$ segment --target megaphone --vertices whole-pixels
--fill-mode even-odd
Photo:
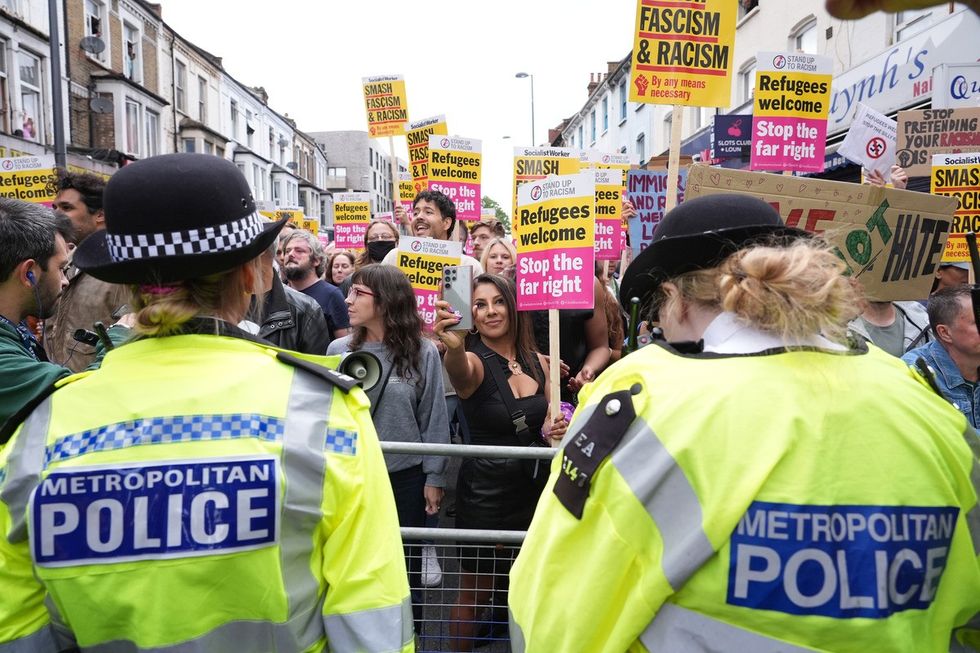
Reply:
[[[380,359],[375,355],[366,351],[357,351],[344,354],[337,369],[341,373],[345,374],[359,381],[363,390],[370,390],[380,381],[382,369]]]

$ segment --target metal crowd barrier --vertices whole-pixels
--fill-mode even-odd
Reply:
[[[510,651],[507,609],[508,571],[526,535],[526,531],[485,530],[448,528],[400,528],[401,536],[406,545],[406,556],[416,620],[417,652],[478,651],[482,653],[505,653]],[[382,452],[392,453],[499,459],[504,458],[550,460],[557,450],[543,447],[507,447],[455,444],[442,445],[417,443],[381,442]],[[447,497],[455,496],[455,475],[448,475]],[[438,561],[440,575],[436,577],[431,566],[432,555]]]

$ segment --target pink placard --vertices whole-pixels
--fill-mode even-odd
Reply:
[[[335,223],[335,248],[345,250],[357,250],[364,249],[364,243],[365,235],[369,226],[369,223]]]
[[[623,244],[624,236],[621,219],[602,219],[596,218],[595,253],[597,260],[618,260],[620,256]]]
[[[538,310],[553,308],[564,309],[591,309],[594,305],[593,281],[594,277],[594,252],[592,247],[519,253],[517,258],[518,278],[517,299],[519,311]]]
[[[795,117],[766,117],[754,116],[753,121],[753,135],[750,168],[754,170],[790,170],[802,172],[821,172],[824,168],[827,122],[822,119],[810,119]]]
[[[457,212],[457,219],[461,221],[477,221],[481,219],[481,187],[479,183],[437,181],[429,178],[429,189],[441,192],[451,199],[455,204]]]

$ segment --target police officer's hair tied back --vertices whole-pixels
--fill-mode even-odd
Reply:
[[[679,289],[677,294],[662,298],[661,311],[670,311],[680,298],[735,314],[744,323],[788,340],[801,339],[818,333],[835,342],[846,343],[847,322],[860,315],[864,295],[853,281],[843,276],[845,265],[823,240],[807,238],[787,246],[758,245],[735,252],[718,267],[684,273],[670,280]]]
[[[136,313],[135,331],[142,337],[162,337],[180,332],[184,324],[196,316],[209,317],[220,317],[230,307],[241,301],[244,295],[254,295],[259,302],[263,295],[261,288],[261,264],[257,258],[231,270],[171,284],[145,284],[133,286],[132,306]],[[243,267],[252,267],[253,288],[247,285]]]

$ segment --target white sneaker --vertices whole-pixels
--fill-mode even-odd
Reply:
[[[425,545],[422,550],[421,571],[421,582],[423,586],[429,588],[439,586],[442,582],[442,571],[438,559],[435,547],[431,545]]]

